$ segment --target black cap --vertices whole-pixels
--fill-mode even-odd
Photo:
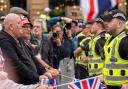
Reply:
[[[105,21],[109,21],[113,19],[113,18],[117,18],[121,20],[126,21],[126,17],[125,13],[119,10],[114,10],[110,11],[107,15],[102,16],[103,20]]]
[[[100,16],[96,18],[95,21],[95,22],[104,23],[104,19]]]
[[[94,23],[94,20],[92,20],[88,21],[85,25],[85,28],[87,28]]]

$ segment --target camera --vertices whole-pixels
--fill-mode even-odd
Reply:
[[[52,36],[54,37],[52,38],[57,38],[58,37],[58,33],[54,32],[53,32]]]

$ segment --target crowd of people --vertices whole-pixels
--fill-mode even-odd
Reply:
[[[57,77],[60,73],[59,69],[59,65],[60,61],[66,58],[74,59],[75,71],[75,79],[83,79],[98,76],[102,82],[106,85],[107,89],[128,89],[128,71],[127,67],[128,63],[127,59],[128,57],[128,46],[127,48],[128,42],[128,33],[125,27],[126,17],[122,11],[118,10],[113,10],[109,11],[105,14],[100,15],[94,20],[90,21],[83,25],[80,24],[75,20],[65,17],[56,17],[45,19],[45,21],[42,20],[43,16],[40,17],[31,22],[28,16],[29,13],[23,9],[18,7],[12,7],[9,12],[2,21],[2,29],[0,32],[0,89],[49,89],[49,85],[41,85],[39,82],[43,79],[52,79]]]

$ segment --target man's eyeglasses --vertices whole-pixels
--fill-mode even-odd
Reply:
[[[31,29],[33,28],[29,25],[23,25],[22,28],[25,29]]]

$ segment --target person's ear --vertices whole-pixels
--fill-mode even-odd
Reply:
[[[118,22],[117,28],[118,26],[118,28],[122,27],[123,23],[120,19]]]
[[[15,29],[14,28],[12,24],[9,25],[10,29],[11,30]]]

